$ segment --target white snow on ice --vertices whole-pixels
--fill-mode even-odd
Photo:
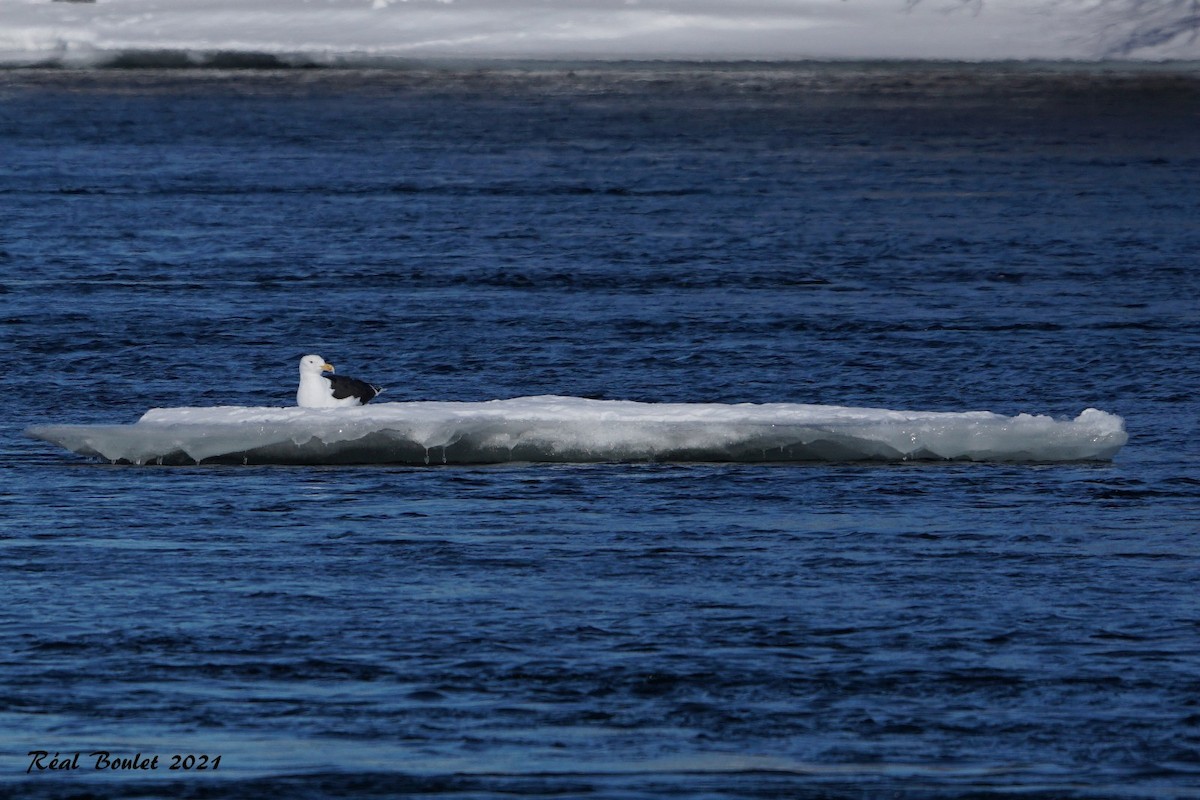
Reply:
[[[412,464],[539,462],[674,461],[728,462],[953,460],[1046,462],[1110,460],[1127,441],[1122,418],[1090,407],[1071,421],[1025,414],[1009,417],[984,411],[924,412],[796,404],[689,404],[591,400],[571,397],[541,396],[479,402],[397,402],[342,409],[224,407],[151,409],[132,425],[46,425],[29,428],[27,434],[84,455],[133,464],[260,463],[389,463]]]
[[[174,51],[197,55],[225,52],[268,54],[303,63],[342,63],[391,58],[709,59],[908,58],[965,60],[1014,59],[1092,59],[1109,52],[1129,35],[1129,16],[1113,16],[1113,6],[1093,0],[1005,0],[1001,1],[923,0],[915,5],[903,0],[390,0],[100,0],[96,2],[52,2],[48,0],[0,0],[0,64],[54,63],[80,67],[104,62],[121,53]],[[1200,57],[1200,41],[1184,36],[1127,55],[1151,59]]]

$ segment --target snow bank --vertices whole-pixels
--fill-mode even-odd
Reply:
[[[84,455],[133,464],[231,463],[236,464],[469,464],[519,462],[696,461],[708,462],[879,461],[951,460],[1040,462],[1110,460],[1127,440],[1122,418],[1090,408],[1071,421],[1023,414],[1011,418],[989,412],[920,412],[794,404],[661,404],[544,396],[482,402],[423,402],[381,403],[346,409],[221,407],[152,409],[133,425],[48,425],[29,428],[27,434]]]

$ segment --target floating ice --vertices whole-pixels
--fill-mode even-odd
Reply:
[[[987,412],[921,412],[795,404],[666,404],[542,396],[480,402],[399,402],[338,409],[227,407],[152,409],[132,425],[46,425],[29,428],[27,434],[84,455],[130,464],[466,464],[529,462],[688,461],[696,462],[897,461],[942,460],[1053,462],[1111,459],[1127,440],[1122,418],[1090,407],[1072,421],[1025,414],[1009,417]]]
[[[918,3],[895,0],[860,0],[850,3],[749,0],[699,3],[694,0],[658,0],[642,3],[460,0],[187,0],[106,0],[89,3],[5,0],[0,3],[0,64],[236,65],[379,63],[378,59],[470,58],[701,59],[849,59],[908,58],[931,59],[1086,59],[1114,51],[1113,43],[1129,45],[1128,56],[1140,59],[1195,59],[1198,52],[1183,0],[1137,3],[1137,14],[1089,14],[1091,3],[1024,0],[990,3],[986,14],[941,14],[951,2]],[[1147,35],[1169,30],[1171,18],[1180,20],[1178,36]]]

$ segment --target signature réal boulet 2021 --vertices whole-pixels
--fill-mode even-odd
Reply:
[[[137,753],[132,756],[115,755],[109,751],[93,751],[87,754],[87,760],[83,760],[83,752],[68,753],[65,757],[59,752],[51,753],[45,750],[33,750],[28,753],[31,759],[25,773],[67,770],[91,769],[99,771],[151,771],[160,769],[160,756]],[[222,755],[211,756],[207,754],[172,754],[161,762],[168,770],[189,771],[218,770]]]

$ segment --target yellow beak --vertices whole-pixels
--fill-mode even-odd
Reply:
[[[322,366],[322,370],[332,373],[336,371],[333,365],[325,362]]]

